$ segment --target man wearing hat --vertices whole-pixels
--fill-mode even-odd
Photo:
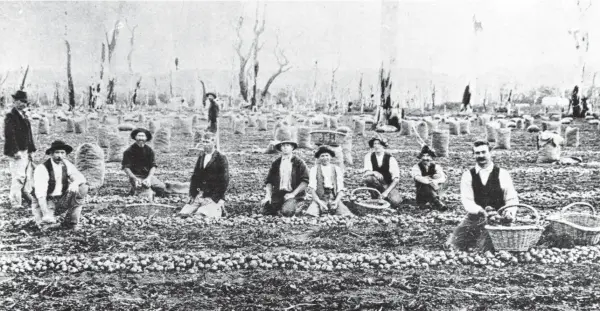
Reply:
[[[14,106],[12,110],[6,114],[4,122],[4,130],[5,138],[4,153],[9,159],[9,168],[11,175],[11,182],[9,198],[11,207],[13,208],[22,206],[22,193],[31,201],[31,182],[33,171],[33,167],[30,154],[36,151],[30,122],[24,111],[29,105],[26,92],[18,91],[12,96],[14,101]]]
[[[446,207],[438,198],[438,192],[442,184],[446,182],[446,176],[443,171],[441,166],[433,162],[433,160],[436,156],[435,152],[425,145],[418,156],[420,162],[412,167],[411,172],[411,177],[415,180],[416,188],[416,203],[420,205],[424,205],[428,203],[434,208],[445,211]]]
[[[152,189],[157,196],[161,197],[165,195],[165,184],[159,180],[154,176],[155,170],[157,166],[155,160],[155,153],[146,143],[152,141],[152,135],[148,130],[141,128],[137,128],[131,132],[131,137],[136,142],[123,152],[122,168],[129,178],[131,185],[130,195],[134,195],[136,190],[141,188],[146,189]]]
[[[228,161],[225,155],[221,154],[216,148],[216,144],[214,135],[207,133],[201,142],[204,148],[204,152],[199,155],[193,174],[191,178],[189,193],[190,199],[187,205],[186,204],[179,214],[184,217],[193,214],[201,215],[207,217],[220,218],[222,214],[222,208],[224,204],[225,193],[229,184],[229,180]]]
[[[261,201],[262,211],[264,215],[280,215],[288,217],[295,215],[299,202],[304,199],[305,191],[309,181],[308,169],[304,161],[292,153],[298,145],[290,136],[278,142],[274,146],[282,155],[272,163],[271,167],[265,181],[265,198]]]
[[[51,157],[42,164],[35,168],[33,179],[34,187],[34,199],[31,207],[35,222],[42,230],[54,226],[56,221],[55,214],[61,214],[66,211],[65,221],[65,225],[75,230],[79,230],[79,224],[81,213],[83,200],[87,194],[88,188],[85,177],[77,169],[71,162],[67,160],[67,155],[71,153],[73,148],[62,141],[58,140],[52,143],[50,148],[46,150],[46,154]]]
[[[219,111],[220,110],[218,105],[216,101],[216,94],[212,93],[207,93],[207,97],[209,101],[208,118],[210,123],[209,126],[208,130],[213,133],[217,133],[217,122]]]
[[[317,217],[324,214],[347,215],[352,215],[349,209],[341,201],[345,190],[343,180],[343,171],[339,166],[331,164],[331,159],[335,156],[335,152],[327,146],[324,145],[319,147],[315,153],[315,157],[318,161],[317,165],[311,168],[309,174],[309,182],[308,187],[312,197],[312,201],[305,213],[307,215]]]
[[[368,187],[376,189],[381,192],[381,197],[389,202],[391,206],[397,208],[402,201],[402,197],[396,187],[399,181],[400,174],[397,160],[391,155],[385,151],[388,146],[387,139],[377,136],[370,139],[368,142],[371,151],[365,155],[364,162],[364,168],[363,183]]]

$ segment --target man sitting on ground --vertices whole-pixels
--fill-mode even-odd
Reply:
[[[420,162],[412,167],[411,172],[411,177],[415,180],[416,188],[416,203],[420,205],[431,204],[432,207],[439,210],[446,210],[446,206],[441,202],[438,196],[438,192],[442,184],[446,182],[446,176],[443,171],[441,166],[433,162],[433,160],[436,156],[435,152],[425,145],[418,156]]]
[[[343,180],[343,171],[339,166],[331,164],[331,159],[335,156],[335,152],[330,148],[326,146],[320,146],[316,152],[314,157],[318,159],[318,164],[311,168],[309,175],[309,182],[308,187],[312,197],[312,201],[305,213],[310,216],[317,217],[324,214],[347,215],[352,215],[349,209],[345,206],[341,200],[345,191]]]
[[[276,150],[280,151],[282,155],[272,163],[270,170],[265,181],[265,198],[261,201],[262,213],[266,215],[280,215],[288,217],[295,216],[299,203],[304,200],[305,190],[308,184],[309,180],[308,168],[303,160],[293,154],[293,151],[297,148],[298,144],[289,137],[279,142],[274,145]]]
[[[229,182],[228,160],[225,155],[221,154],[216,148],[215,137],[212,135],[206,135],[202,141],[204,151],[198,158],[191,180],[190,187],[190,202],[180,211],[180,215],[185,217],[194,214],[209,217],[218,218],[222,216],[222,208],[224,204],[224,198]]]
[[[367,142],[372,151],[366,154],[364,160],[364,168],[363,183],[368,187],[376,189],[381,192],[381,197],[389,202],[393,208],[398,208],[402,201],[402,197],[396,187],[399,181],[400,174],[398,164],[395,158],[385,151],[388,146],[387,140],[380,137],[373,137]]]
[[[461,202],[468,214],[466,218],[455,229],[448,242],[458,249],[463,250],[474,248],[484,251],[493,249],[493,245],[485,229],[487,215],[488,211],[497,210],[504,206],[518,204],[518,196],[509,173],[492,162],[489,143],[480,139],[473,144],[473,152],[476,163],[475,167],[463,173],[460,186]],[[504,216],[511,220],[515,220],[516,207],[505,209]]]
[[[57,140],[52,143],[50,148],[46,150],[46,154],[50,155],[50,159],[46,160],[43,164],[36,167],[34,173],[34,196],[31,208],[36,225],[43,230],[56,226],[55,214],[61,214],[66,211],[66,216],[64,221],[64,225],[71,228],[76,231],[80,229],[79,224],[82,208],[82,203],[88,191],[88,186],[85,178],[82,173],[78,171],[74,165],[66,159],[67,155],[72,152],[73,148],[61,141]]]
[[[138,189],[151,189],[157,196],[161,197],[165,195],[165,184],[159,180],[154,175],[157,166],[155,160],[155,154],[151,147],[145,143],[152,141],[152,134],[147,130],[139,127],[131,132],[131,137],[136,142],[123,152],[122,167],[129,179],[131,186],[130,195],[134,195]]]

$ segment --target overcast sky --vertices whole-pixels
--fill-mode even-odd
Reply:
[[[179,57],[181,68],[232,70],[238,66],[233,47],[236,39],[234,25],[241,13],[245,16],[246,32],[252,26],[256,2],[170,2],[0,2],[0,47],[2,51],[0,70],[11,70],[30,64],[31,68],[65,70],[65,33],[71,44],[74,71],[91,75],[96,73],[105,30],[111,29],[118,18],[123,21],[115,58],[117,69],[126,72],[130,33],[124,25],[137,25],[133,58],[134,71],[144,73],[168,72],[175,56]],[[455,75],[467,75],[473,68],[473,13],[482,22],[483,30],[479,35],[479,71],[501,70],[518,76],[522,71],[535,66],[567,66],[575,64],[576,56],[573,41],[567,30],[578,27],[576,0],[488,0],[474,1],[452,0],[400,0],[397,18],[397,65]],[[261,66],[268,69],[276,66],[271,55],[277,36],[295,70],[312,70],[317,59],[321,68],[330,70],[339,61],[340,70],[358,70],[364,68],[378,68],[381,62],[380,43],[382,22],[381,1],[313,1],[267,1],[260,4],[261,10],[265,4],[266,30],[263,36],[265,43]],[[590,55],[598,54],[600,50],[600,4],[596,4],[587,11],[590,30]],[[589,56],[589,67],[600,68],[600,58]]]

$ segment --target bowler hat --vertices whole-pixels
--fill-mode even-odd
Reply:
[[[417,158],[421,159],[423,155],[427,154],[431,156],[432,158],[436,157],[436,156],[435,152],[426,145],[424,145],[421,151],[417,157]]]
[[[46,155],[49,155],[53,153],[54,151],[59,150],[65,150],[67,154],[70,154],[72,152],[73,148],[69,145],[68,145],[64,142],[60,140],[55,140],[57,141],[52,142],[50,148],[49,147],[46,151]]]
[[[217,95],[215,93],[209,92],[207,94],[206,92],[206,96],[208,99],[211,95],[215,100],[217,97]]]
[[[368,142],[368,144],[370,148],[374,148],[373,147],[375,141],[379,141],[382,146],[387,148],[388,146],[388,144],[387,139],[383,138],[379,136],[374,136],[376,137],[372,137]]]
[[[149,142],[152,140],[152,136],[151,132],[143,128],[137,128],[132,131],[130,135],[132,139],[136,140],[136,135],[141,132],[145,133],[147,140],[145,141]]]
[[[14,94],[12,96],[14,100],[16,100],[21,101],[27,103],[28,103],[27,94],[26,92],[19,90]]]
[[[335,152],[330,148],[327,146],[323,145],[319,147],[315,153],[315,158],[319,158],[321,154],[326,153],[328,153],[332,156],[330,157],[335,157]]]

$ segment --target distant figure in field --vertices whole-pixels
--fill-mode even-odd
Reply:
[[[225,155],[221,154],[216,148],[215,137],[211,135],[204,138],[202,142],[205,151],[198,157],[191,180],[189,192],[190,200],[179,213],[181,216],[186,217],[193,214],[206,217],[219,218],[222,216],[222,210],[224,203],[225,193],[229,184],[229,178],[228,161]]]
[[[137,128],[131,132],[131,137],[136,142],[123,152],[122,167],[129,179],[131,186],[129,194],[134,195],[137,189],[152,189],[157,196],[161,197],[165,195],[165,184],[156,178],[154,175],[157,165],[155,161],[155,153],[146,143],[152,141],[152,134],[148,130],[141,128]]]
[[[299,203],[304,200],[305,190],[309,182],[309,171],[304,161],[292,153],[299,145],[290,137],[283,139],[275,144],[275,149],[281,152],[281,156],[273,162],[266,178],[265,183],[265,198],[261,201],[262,213],[266,215],[279,215],[289,217],[294,216],[299,208]]]
[[[22,196],[24,195],[31,201],[31,194],[32,190],[31,185],[33,170],[31,155],[36,149],[32,133],[31,125],[25,111],[29,104],[27,97],[27,93],[22,91],[18,91],[12,96],[14,101],[14,106],[12,110],[6,114],[4,121],[4,133],[5,137],[4,154],[9,158],[9,168],[11,176],[11,181],[9,198],[11,207],[16,208],[22,206]]]
[[[88,186],[85,178],[72,163],[67,160],[67,155],[72,152],[73,148],[62,141],[58,140],[52,143],[50,148],[46,150],[46,154],[51,157],[42,164],[37,166],[34,173],[34,198],[31,207],[36,225],[42,230],[48,229],[56,226],[56,222],[55,215],[59,215],[66,211],[64,225],[76,231],[80,229],[79,225],[83,201],[88,191]]]
[[[207,93],[207,97],[209,101],[208,118],[210,123],[209,126],[208,131],[215,133],[217,132],[217,128],[218,116],[220,109],[218,104],[216,101],[217,96],[213,93]]]

